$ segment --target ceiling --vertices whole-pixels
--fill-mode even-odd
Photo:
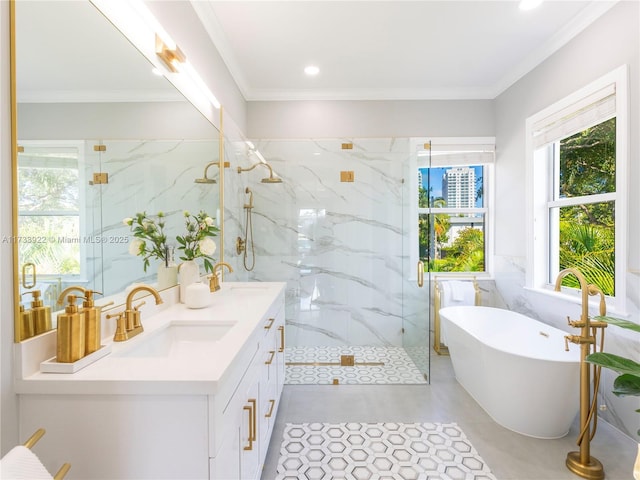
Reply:
[[[548,0],[534,10],[521,11],[516,0],[488,1],[398,1],[310,1],[300,0],[278,1],[243,1],[193,0],[192,4],[247,101],[333,99],[358,100],[402,99],[493,99],[576,35],[611,7],[616,1]],[[316,77],[307,77],[302,70],[309,63],[321,68]]]

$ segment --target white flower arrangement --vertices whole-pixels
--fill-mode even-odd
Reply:
[[[216,236],[219,230],[215,225],[215,221],[206,212],[200,211],[197,215],[193,215],[186,211],[184,212],[185,224],[187,232],[184,236],[177,236],[178,245],[178,249],[183,251],[183,255],[179,258],[186,261],[198,258],[203,258],[205,271],[212,272],[215,261],[212,257],[217,248],[215,242],[211,237]]]

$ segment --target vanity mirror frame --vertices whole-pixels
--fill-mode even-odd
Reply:
[[[11,147],[12,219],[12,228],[10,240],[12,245],[14,325],[14,343],[25,340],[20,319],[20,306],[22,302],[20,293],[21,277],[21,266],[19,262],[18,242],[19,236],[18,222],[19,218],[18,197],[18,128],[17,72],[16,65],[17,60],[16,49],[17,36],[16,7],[16,0],[9,0],[9,16],[10,112],[11,131],[10,136]],[[166,79],[185,99],[189,103],[205,117],[217,131],[219,179],[218,185],[219,209],[218,221],[220,228],[218,235],[219,241],[218,257],[220,262],[224,261],[224,147],[223,110],[222,106],[218,109],[219,125],[215,125],[211,108],[207,109],[195,104],[193,94],[183,90],[184,80],[179,78],[176,74],[164,74]],[[101,15],[131,43],[132,48],[136,49],[148,60],[154,65],[159,61],[155,59],[151,60],[148,53],[143,51],[109,15],[105,10],[91,0],[85,0],[95,8],[97,14]],[[121,302],[115,302],[119,304],[108,308],[117,308]]]

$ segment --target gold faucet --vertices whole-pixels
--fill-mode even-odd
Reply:
[[[126,298],[125,321],[128,328],[127,333],[129,339],[144,331],[140,320],[141,316],[139,308],[142,304],[137,305],[136,307],[132,307],[133,296],[140,291],[147,291],[154,296],[156,305],[163,303],[162,299],[157,290],[147,285],[140,285],[130,291]],[[128,330],[130,326],[132,330]]]
[[[69,292],[76,290],[82,293],[82,297],[86,296],[87,291],[88,290],[83,287],[79,286],[70,286],[63,290],[59,295],[57,301],[57,305],[62,305]]]
[[[568,342],[579,344],[581,349],[580,366],[580,432],[577,442],[580,448],[579,452],[569,452],[566,459],[566,467],[577,475],[592,480],[599,480],[604,478],[604,470],[600,461],[590,455],[590,442],[595,434],[597,423],[597,415],[595,415],[596,398],[600,377],[600,368],[594,366],[594,388],[593,403],[591,400],[590,383],[590,366],[585,359],[590,353],[591,345],[596,343],[595,335],[596,329],[606,327],[606,322],[590,321],[588,299],[590,295],[600,294],[600,300],[599,311],[601,316],[606,315],[606,307],[604,293],[596,286],[588,283],[583,274],[575,268],[566,268],[559,273],[555,284],[555,291],[560,291],[562,279],[568,275],[572,275],[576,277],[580,285],[581,295],[581,316],[579,321],[567,320],[570,326],[581,329],[580,335],[565,335],[565,350],[569,350]],[[601,339],[602,344],[604,339],[604,330],[602,330]],[[593,419],[593,429],[590,427]]]
[[[141,291],[146,291],[150,293],[154,296],[156,305],[163,303],[162,299],[157,290],[147,285],[139,285],[130,291],[126,298],[125,307],[125,311],[107,315],[107,318],[117,318],[117,325],[114,337],[114,342],[126,341],[144,331],[140,320],[141,316],[139,309],[145,302],[144,301],[135,306],[132,306],[134,295]]]
[[[220,262],[215,264],[212,270],[212,274],[209,278],[210,282],[210,292],[214,292],[220,290],[220,286],[217,274],[217,271],[219,268],[226,267],[230,273],[234,271],[228,263],[224,262]]]

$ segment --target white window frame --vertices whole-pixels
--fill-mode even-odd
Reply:
[[[629,139],[628,96],[628,67],[623,65],[559,101],[530,117],[526,121],[527,233],[527,254],[526,287],[539,292],[559,295],[576,303],[580,302],[579,292],[575,289],[563,287],[560,293],[554,292],[554,285],[549,282],[550,273],[559,267],[551,263],[550,238],[555,232],[550,226],[551,207],[566,206],[572,203],[585,203],[583,196],[560,201],[552,201],[553,174],[548,167],[548,156],[554,154],[551,150],[553,144],[536,149],[534,142],[535,125],[539,125],[547,119],[557,118],[561,113],[582,107],[601,91],[612,86],[615,90],[616,142],[616,192],[590,196],[588,202],[615,200],[615,297],[607,297],[608,309],[619,315],[627,315],[626,273],[628,230],[628,184],[627,175],[629,158],[628,147]],[[597,123],[607,120],[612,115],[599,117]]]
[[[411,151],[409,184],[411,229],[410,236],[410,265],[417,265],[419,259],[419,243],[418,220],[420,214],[477,213],[484,214],[485,258],[485,272],[436,272],[439,277],[468,277],[472,275],[478,278],[492,278],[494,266],[494,200],[495,176],[494,172],[495,148],[495,137],[422,137],[411,139],[410,145]],[[431,143],[431,167],[483,165],[483,208],[452,209],[446,208],[418,208],[418,191],[417,176],[418,168],[429,166],[420,162],[418,153],[426,143]],[[434,152],[442,153],[451,151],[450,161],[434,161]],[[416,270],[411,268],[410,280],[415,280]],[[490,160],[485,159],[490,156]]]
[[[84,157],[85,155],[85,142],[74,140],[23,140],[18,142],[18,144],[25,147],[35,147],[39,148],[54,147],[60,148],[64,147],[68,147],[77,149],[78,155],[78,171],[79,193],[78,201],[79,232],[80,241],[79,245],[80,265],[80,274],[53,275],[56,277],[60,276],[64,282],[85,282],[87,278],[87,251],[85,242],[81,241],[86,237],[86,227],[87,223],[86,219],[87,209],[86,211],[85,176],[86,162]],[[51,275],[39,275],[40,277],[46,278]]]

